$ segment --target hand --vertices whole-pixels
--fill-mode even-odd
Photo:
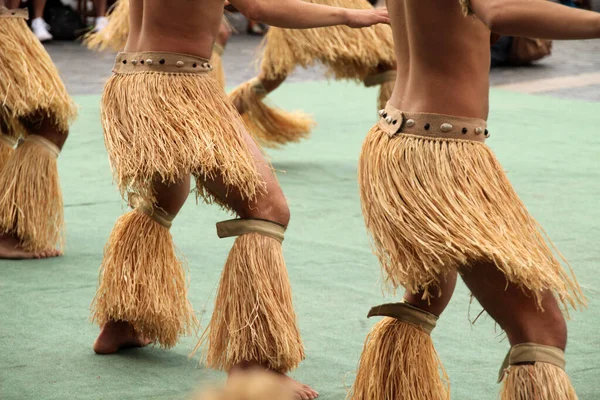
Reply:
[[[363,28],[382,23],[386,24],[390,24],[390,21],[387,9],[385,8],[378,9],[360,10],[352,9],[348,9],[348,21],[346,25],[352,28]]]

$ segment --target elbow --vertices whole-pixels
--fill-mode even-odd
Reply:
[[[246,11],[245,16],[249,19],[256,22],[264,22],[265,18],[265,12],[266,8],[262,1],[253,1],[250,7]]]
[[[482,21],[492,32],[499,33],[503,33],[508,23],[509,17],[509,13],[507,10],[508,7],[507,2],[497,1],[489,1],[485,8],[477,15]]]

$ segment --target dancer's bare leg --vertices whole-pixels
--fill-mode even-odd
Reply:
[[[262,72],[258,74],[258,78],[262,83],[267,92],[267,94],[272,92],[275,90],[286,80],[287,76],[282,77],[274,79],[267,79]],[[234,99],[234,105],[240,114],[247,112],[244,107],[242,98]]]
[[[492,263],[481,263],[461,272],[461,276],[466,284],[485,310],[500,326],[506,333],[511,345],[528,342],[565,349],[567,341],[567,329],[565,320],[554,296],[548,291],[543,295],[542,306],[544,311],[540,310],[532,294],[525,292],[514,284],[508,284],[505,275]]]
[[[404,301],[420,309],[435,315],[439,317],[445,309],[450,301],[454,292],[458,274],[454,272],[440,279],[441,283],[438,288],[433,288],[429,290],[431,297],[425,300],[423,292],[415,293],[406,292],[404,296]]]
[[[106,14],[107,4],[107,0],[93,0],[94,7],[95,13],[95,23],[92,32],[99,32],[106,28],[108,21]]]
[[[47,249],[40,251],[33,252],[24,250],[21,246],[20,240],[15,235],[0,234],[0,259],[40,259],[60,256],[62,253],[56,249]],[[48,118],[44,117],[34,116],[24,122],[30,134],[42,136],[54,143],[61,150],[68,136],[68,132],[61,132]]]
[[[143,337],[126,321],[111,321],[103,326],[100,333],[93,346],[94,351],[98,354],[110,354],[117,353],[120,349],[130,347],[142,347],[151,343],[151,341]],[[181,208],[184,204],[190,192],[190,177],[174,184],[164,184],[160,182],[156,182],[153,186],[155,192],[156,200],[155,207],[159,208],[173,216],[177,215]]]
[[[240,218],[251,218],[272,221],[284,226],[288,225],[290,218],[290,212],[284,195],[271,168],[265,159],[252,138],[246,133],[244,137],[246,142],[254,157],[258,169],[266,183],[266,192],[258,196],[255,202],[250,202],[242,198],[239,192],[226,187],[222,180],[218,178],[213,180],[204,180],[203,184],[215,195],[232,207]],[[299,399],[312,399],[317,398],[318,394],[315,390],[284,375],[280,376],[291,386]],[[262,367],[253,360],[248,360],[235,366],[229,371],[230,375],[242,372],[251,368]]]
[[[20,4],[20,0],[0,0],[0,7],[4,6],[8,8],[9,9],[13,9],[18,8]]]
[[[46,4],[46,0],[33,0],[33,19],[39,18],[43,18],[43,15]]]
[[[97,19],[99,17],[104,17],[106,14],[107,5],[107,1],[105,0],[94,0],[93,2],[96,15]]]

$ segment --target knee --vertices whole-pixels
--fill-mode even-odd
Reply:
[[[272,92],[276,89],[286,80],[286,76],[274,78],[274,79],[267,78],[264,72],[262,71],[261,70],[258,77],[261,82],[268,93]]]
[[[552,346],[560,348],[564,350],[566,348],[567,340],[567,326],[566,321],[562,312],[559,308],[554,308],[549,310],[544,311],[544,313],[549,313],[546,317],[547,321],[546,326],[549,331],[551,335],[550,341]]]
[[[37,115],[33,115],[30,117],[21,121],[30,134],[42,136],[56,145],[60,149],[62,149],[67,139],[69,134],[68,130],[64,130],[58,127],[55,122],[46,116]]]
[[[506,330],[512,345],[519,343],[528,342],[556,347],[565,350],[567,342],[567,327],[565,319],[561,311],[558,307],[551,307],[539,312],[536,316],[523,315],[512,328]]]
[[[285,198],[282,194],[277,196],[272,196],[257,204],[241,216],[243,218],[251,218],[262,219],[274,222],[286,227],[288,226],[291,217],[289,208]]]

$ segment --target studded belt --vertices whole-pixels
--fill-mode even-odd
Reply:
[[[401,134],[408,134],[429,137],[452,139],[459,139],[483,142],[490,136],[487,126],[486,121],[477,119],[444,115],[440,114],[409,112],[404,112],[399,110],[387,103],[386,108],[379,111],[380,119],[378,123],[379,127],[387,133],[391,137]]]
[[[200,57],[184,54],[165,52],[121,52],[117,55],[113,71],[115,74],[130,74],[142,72],[156,72],[182,74],[198,74],[207,73],[212,70],[212,66],[208,60]]]
[[[29,18],[29,14],[27,9],[12,9],[12,10],[5,7],[0,7],[0,18],[19,18],[28,20],[27,19]]]

